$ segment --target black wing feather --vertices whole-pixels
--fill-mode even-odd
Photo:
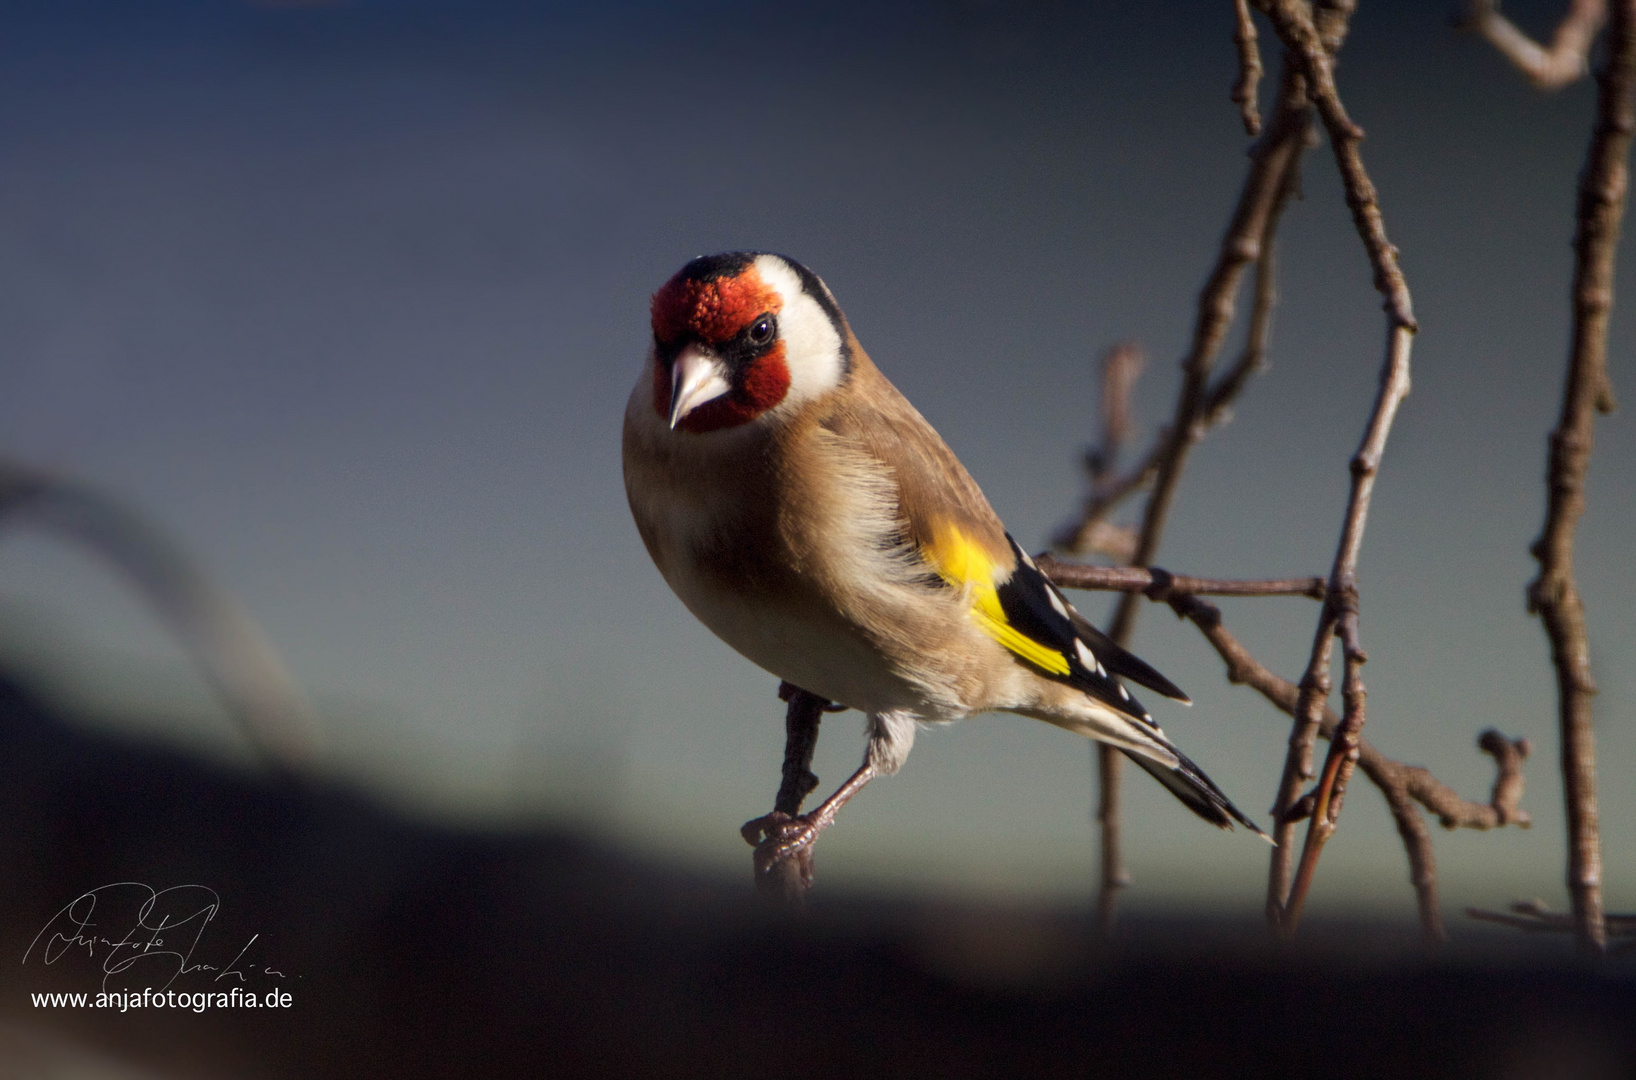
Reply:
[[[1069,673],[1051,675],[1123,713],[1154,724],[1146,709],[1117,681],[1121,675],[1169,697],[1188,702],[1187,696],[1157,671],[1113,642],[1079,614],[1008,533],[1017,565],[1009,580],[997,586],[998,599],[1009,623],[1019,631],[1061,653],[1068,661]]]
[[[1081,614],[1070,606],[1071,619],[1074,629],[1096,652],[1108,670],[1131,680],[1168,698],[1191,704],[1191,698],[1164,676],[1142,660],[1120,646],[1100,631]]]

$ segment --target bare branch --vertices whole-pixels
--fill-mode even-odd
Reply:
[[[1386,757],[1360,736],[1357,742],[1357,765],[1384,795],[1407,853],[1424,937],[1435,942],[1445,937],[1437,895],[1435,860],[1430,834],[1417,803],[1437,815],[1444,828],[1486,829],[1507,825],[1528,828],[1530,817],[1516,806],[1523,789],[1521,766],[1530,751],[1526,740],[1510,740],[1492,729],[1479,736],[1478,745],[1496,759],[1497,775],[1489,805],[1465,800],[1422,767],[1405,765]],[[1257,661],[1224,626],[1219,608],[1193,595],[1175,591],[1164,599],[1178,615],[1194,623],[1226,663],[1229,682],[1254,688],[1283,713],[1293,715],[1301,699],[1301,690]],[[1295,801],[1277,824],[1296,822],[1312,813],[1316,798],[1311,794]],[[1325,706],[1320,715],[1317,735],[1331,740],[1342,721]]]
[[[1320,577],[1255,580],[1212,579],[1173,574],[1159,567],[1107,567],[1062,562],[1049,553],[1036,557],[1038,568],[1060,587],[1107,591],[1142,592],[1149,600],[1164,601],[1173,591],[1197,595],[1254,596],[1300,595],[1322,600],[1326,591],[1326,580]]]
[[[1133,342],[1121,342],[1108,349],[1101,358],[1102,381],[1101,392],[1102,420],[1102,442],[1086,452],[1086,464],[1091,476],[1093,493],[1109,481],[1125,444],[1134,432],[1134,388],[1145,366],[1145,357],[1139,345]]]
[[[1230,420],[1232,403],[1243,390],[1252,376],[1264,370],[1273,314],[1277,302],[1276,279],[1277,255],[1273,241],[1283,211],[1298,193],[1300,186],[1300,156],[1295,156],[1282,176],[1283,189],[1275,200],[1264,227],[1260,256],[1256,261],[1250,320],[1244,348],[1235,364],[1212,385],[1206,397],[1203,414],[1195,425],[1196,438],[1201,438],[1213,428]],[[1315,134],[1309,127],[1305,136],[1307,148],[1312,147]]]
[[[1531,743],[1525,738],[1511,740],[1492,728],[1479,735],[1478,747],[1495,758],[1498,771],[1489,803],[1496,813],[1496,825],[1514,824],[1524,828],[1531,827],[1531,816],[1517,808],[1524,788],[1521,765],[1532,752]],[[1444,828],[1453,828],[1465,823],[1450,814],[1442,814]]]
[[[1387,343],[1379,390],[1360,446],[1351,462],[1351,490],[1325,604],[1306,671],[1275,809],[1277,842],[1269,875],[1268,912],[1281,926],[1293,930],[1323,846],[1336,827],[1348,780],[1359,753],[1359,732],[1365,720],[1365,692],[1360,669],[1366,658],[1358,639],[1356,568],[1375,477],[1396,410],[1408,391],[1410,346],[1416,329],[1409,293],[1385,230],[1375,189],[1366,172],[1359,149],[1363,132],[1346,114],[1334,82],[1332,51],[1310,8],[1299,0],[1256,0],[1307,81],[1310,96],[1328,132],[1356,228],[1371,261],[1376,289],[1386,298]],[[1329,689],[1328,671],[1332,636],[1338,633],[1343,639],[1345,716],[1327,757],[1299,866],[1288,892],[1284,891],[1293,826],[1286,818],[1311,770],[1312,747]]]
[[[1606,0],[1572,0],[1548,47],[1541,46],[1500,13],[1497,0],[1470,0],[1460,25],[1487,40],[1537,88],[1548,91],[1560,89],[1582,78],[1588,72],[1587,59],[1590,48],[1607,17]]]
[[[1475,908],[1466,908],[1467,916],[1477,920],[1505,925],[1528,932],[1576,933],[1576,920],[1572,914],[1554,912],[1540,899],[1515,902],[1511,907],[1512,915]],[[1612,938],[1636,938],[1636,914],[1604,914],[1607,937]],[[1608,950],[1610,952],[1627,952],[1636,946],[1636,940]]]
[[[1143,459],[1118,478],[1094,485],[1077,521],[1062,529],[1052,543],[1068,553],[1083,554],[1094,549],[1092,539],[1097,525],[1124,500],[1150,483],[1156,484],[1145,509],[1134,562],[1150,562],[1155,552],[1189,448],[1228,416],[1229,405],[1263,363],[1275,296],[1270,258],[1275,232],[1285,205],[1298,188],[1299,158],[1310,143],[1311,113],[1300,78],[1289,73],[1287,64],[1278,107],[1267,130],[1251,151],[1251,165],[1214,267],[1199,298],[1193,338],[1183,363],[1184,379],[1172,423],[1160,431]],[[1217,386],[1207,382],[1234,316],[1236,295],[1246,266],[1253,261],[1260,263],[1266,255],[1265,268],[1258,271],[1250,337],[1244,354]]]
[[[1258,44],[1258,38],[1247,0],[1234,0],[1235,16],[1235,28],[1234,41],[1239,53],[1239,75],[1230,99],[1238,104],[1246,133],[1253,137],[1260,134],[1261,128],[1258,101],[1258,89],[1263,70]]]
[[[1191,347],[1183,363],[1184,380],[1172,424],[1166,429],[1169,443],[1159,461],[1152,494],[1145,508],[1137,562],[1149,563],[1154,555],[1191,445],[1203,434],[1199,424],[1210,397],[1208,380],[1234,315],[1236,294],[1245,267],[1261,255],[1269,238],[1266,226],[1276,218],[1275,209],[1289,196],[1287,173],[1305,147],[1309,113],[1303,95],[1286,93],[1267,133],[1252,151],[1252,165],[1209,281],[1201,293]]]
[[[1157,439],[1142,462],[1123,477],[1114,474],[1124,446],[1134,431],[1134,388],[1145,366],[1145,356],[1135,342],[1122,342],[1104,352],[1101,362],[1102,442],[1086,450],[1085,461],[1090,480],[1090,492],[1079,523],[1055,542],[1063,545],[1072,534],[1078,553],[1099,552],[1123,562],[1132,559],[1138,541],[1134,531],[1106,524],[1104,517],[1125,499],[1146,485],[1156,471],[1164,440]]]
[[[1149,563],[1156,552],[1189,448],[1219,419],[1264,351],[1272,300],[1270,268],[1258,281],[1257,304],[1262,321],[1251,330],[1250,361],[1242,361],[1228,380],[1229,390],[1212,389],[1208,380],[1233,316],[1237,291],[1245,266],[1269,252],[1282,207],[1295,190],[1299,159],[1309,144],[1312,119],[1302,77],[1286,62],[1277,106],[1270,125],[1250,151],[1251,164],[1215,266],[1200,295],[1192,344],[1183,362],[1184,379],[1171,426],[1163,430],[1140,466],[1118,481],[1092,492],[1078,522],[1060,534],[1057,544],[1079,554],[1088,549],[1102,519],[1118,501],[1152,480],[1152,485],[1130,562]],[[1099,815],[1103,871],[1098,916],[1104,936],[1112,934],[1118,890],[1129,880],[1119,859],[1118,783],[1123,756],[1099,744],[1097,752],[1101,792]],[[1139,607],[1128,594],[1118,606],[1109,631],[1115,641],[1128,645]]]
[[[1104,555],[1118,563],[1127,564],[1135,558],[1138,542],[1136,530],[1128,526],[1113,525],[1105,521],[1096,521],[1091,523],[1087,531],[1083,551],[1087,554]]]
[[[1091,490],[1077,522],[1061,531],[1052,543],[1076,554],[1104,554],[1122,564],[1134,561],[1139,539],[1132,529],[1108,524],[1104,518],[1126,499],[1151,483],[1172,443],[1168,428],[1161,430],[1141,462],[1121,476],[1112,475],[1114,458],[1100,448],[1087,452],[1087,464],[1091,473]],[[1251,315],[1245,348],[1231,369],[1211,386],[1201,413],[1194,422],[1190,440],[1199,442],[1209,431],[1231,419],[1231,405],[1253,376],[1264,370],[1273,312],[1276,305],[1276,253],[1272,241],[1283,210],[1299,188],[1299,156],[1295,157],[1284,173],[1283,188],[1268,215],[1256,268]],[[1129,400],[1135,377],[1117,387],[1124,393],[1123,416],[1130,415]],[[1111,381],[1105,367],[1103,399],[1106,425]]]
[[[779,698],[787,703],[786,724],[786,745],[781,784],[775,800],[774,813],[793,818],[799,815],[804,799],[819,785],[819,778],[810,771],[823,713],[839,709],[823,698],[783,681],[779,688]],[[799,908],[814,879],[813,848],[807,845],[780,857],[756,860],[755,884],[764,897]],[[760,835],[746,837],[753,845],[762,843]]]
[[[1095,744],[1098,775],[1098,806],[1100,882],[1098,896],[1098,927],[1103,939],[1111,939],[1117,920],[1118,891],[1129,885],[1131,880],[1122,858],[1121,820],[1123,761],[1122,755],[1101,742]]]
[[[1636,5],[1627,0],[1613,7],[1608,59],[1599,79],[1597,123],[1581,176],[1576,222],[1572,338],[1560,418],[1549,444],[1547,519],[1532,549],[1541,569],[1528,589],[1529,608],[1543,619],[1557,674],[1564,783],[1569,839],[1568,887],[1580,947],[1598,953],[1606,945],[1601,889],[1601,860],[1591,703],[1597,689],[1591,675],[1583,602],[1573,572],[1574,537],[1585,508],[1584,487],[1593,445],[1595,414],[1612,406],[1612,394],[1606,368],[1607,333],[1613,298],[1615,257],[1628,186],[1628,159],[1636,115]]]
[[[1170,441],[1167,430],[1162,430],[1142,460],[1122,476],[1110,479],[1099,485],[1094,483],[1077,521],[1061,530],[1052,542],[1054,546],[1075,554],[1085,554],[1098,550],[1094,533],[1109,513],[1131,496],[1151,483],[1158,471],[1160,462]]]
[[[318,721],[269,641],[236,599],[209,579],[195,559],[138,514],[87,485],[0,461],[0,521],[27,517],[54,528],[100,555],[131,581],[190,654],[202,674],[251,742],[273,764],[293,771],[309,763],[315,749]]]

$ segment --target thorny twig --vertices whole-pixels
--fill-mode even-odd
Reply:
[[[1387,342],[1379,390],[1361,445],[1351,460],[1351,491],[1326,599],[1301,689],[1288,755],[1275,806],[1276,847],[1269,876],[1268,913],[1277,926],[1294,930],[1322,848],[1335,830],[1349,777],[1357,759],[1359,734],[1365,720],[1365,692],[1360,669],[1366,658],[1359,642],[1356,569],[1374,481],[1397,408],[1409,390],[1409,356],[1416,325],[1406,284],[1398,266],[1395,247],[1387,239],[1375,189],[1364,168],[1359,148],[1363,132],[1346,114],[1333,79],[1333,55],[1305,0],[1257,0],[1257,6],[1269,17],[1278,36],[1307,79],[1310,97],[1328,132],[1354,221],[1373,267],[1375,287],[1386,298]],[[1293,825],[1287,817],[1311,771],[1312,748],[1328,693],[1331,641],[1337,634],[1343,640],[1345,712],[1326,759],[1298,869],[1286,891]]]
[[[1542,533],[1531,548],[1541,567],[1527,592],[1529,608],[1543,619],[1557,673],[1564,787],[1569,839],[1568,882],[1576,935],[1582,950],[1602,952],[1606,936],[1601,887],[1602,873],[1591,706],[1596,687],[1591,674],[1583,602],[1572,573],[1575,531],[1585,508],[1584,487],[1593,445],[1595,413],[1612,411],[1613,395],[1606,368],[1607,333],[1613,298],[1615,257],[1628,186],[1628,158],[1636,116],[1636,3],[1626,0],[1613,6],[1607,62],[1599,76],[1597,123],[1580,179],[1574,245],[1576,256],[1572,288],[1573,322],[1561,415],[1549,442],[1548,509]]]
[[[1591,45],[1607,17],[1607,0],[1572,0],[1548,47],[1541,46],[1500,13],[1497,0],[1470,0],[1459,25],[1486,39],[1537,88],[1549,91],[1559,89],[1576,81],[1587,73],[1587,58]]]
[[[103,557],[131,581],[193,657],[203,675],[255,747],[271,764],[294,772],[309,762],[315,750],[317,721],[306,700],[263,633],[237,601],[206,575],[194,559],[138,514],[87,485],[0,461],[0,522],[28,517],[54,528]]]

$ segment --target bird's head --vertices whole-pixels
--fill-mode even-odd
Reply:
[[[653,406],[672,430],[698,434],[738,427],[791,410],[841,385],[851,361],[845,320],[828,289],[816,275],[792,260],[774,254],[739,252],[694,258],[654,294],[651,307],[654,338]]]

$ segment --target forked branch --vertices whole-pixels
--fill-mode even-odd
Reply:
[[[1184,379],[1173,419],[1138,466],[1111,483],[1093,467],[1092,492],[1077,522],[1058,536],[1057,545],[1073,552],[1110,547],[1105,516],[1124,498],[1151,482],[1139,532],[1124,553],[1132,564],[1150,563],[1156,553],[1188,450],[1213,425],[1225,417],[1228,404],[1262,362],[1273,303],[1269,253],[1282,209],[1296,187],[1300,156],[1308,144],[1311,116],[1302,80],[1286,65],[1278,104],[1269,127],[1251,150],[1251,165],[1212,273],[1200,295],[1193,338],[1183,365]],[[1119,852],[1119,791],[1122,756],[1098,746],[1102,872],[1098,915],[1104,936],[1112,933],[1118,890],[1128,881]],[[1264,266],[1256,281],[1255,320],[1245,355],[1224,380],[1212,386],[1209,378],[1234,316],[1236,297],[1245,267],[1258,260]],[[1128,644],[1139,608],[1132,597],[1122,598],[1108,631],[1115,641]]]
[[[1478,747],[1495,758],[1497,774],[1488,804],[1464,799],[1421,766],[1410,766],[1386,757],[1361,736],[1356,740],[1357,765],[1383,794],[1405,848],[1424,938],[1433,943],[1446,937],[1438,899],[1435,857],[1430,834],[1419,807],[1432,811],[1444,828],[1486,829],[1508,825],[1528,828],[1532,819],[1518,806],[1523,790],[1522,764],[1531,750],[1526,739],[1511,740],[1493,729],[1479,735]],[[1229,682],[1252,687],[1283,712],[1293,716],[1301,701],[1301,690],[1257,661],[1223,625],[1220,610],[1197,596],[1176,592],[1165,598],[1178,615],[1194,623],[1226,663]],[[1314,813],[1316,798],[1310,796],[1297,800],[1274,825],[1291,824]],[[1325,706],[1320,714],[1316,734],[1332,741],[1343,721]]]
[[[1333,54],[1310,6],[1302,0],[1256,0],[1309,85],[1307,90],[1328,133],[1354,222],[1373,268],[1375,286],[1385,299],[1387,318],[1386,353],[1376,398],[1361,444],[1351,460],[1351,489],[1325,601],[1295,711],[1295,723],[1275,806],[1276,847],[1269,873],[1267,912],[1274,924],[1293,931],[1321,851],[1336,827],[1348,781],[1359,756],[1360,732],[1365,720],[1365,691],[1360,670],[1366,659],[1359,639],[1356,571],[1373,485],[1396,412],[1409,388],[1409,356],[1416,325],[1407,286],[1397,262],[1397,251],[1387,237],[1377,195],[1361,158],[1362,130],[1347,116],[1333,78]],[[1326,759],[1298,869],[1290,883],[1289,861],[1294,827],[1289,815],[1311,773],[1313,747],[1328,696],[1332,638],[1339,635],[1343,643],[1345,712]]]
[[[1590,48],[1607,17],[1607,0],[1571,0],[1568,11],[1557,28],[1549,46],[1543,46],[1527,35],[1500,12],[1497,0],[1470,0],[1460,25],[1486,39],[1537,88],[1549,91],[1567,86],[1585,75],[1588,70],[1587,60]]]
[[[1532,817],[1518,806],[1524,789],[1522,766],[1532,750],[1527,739],[1510,739],[1492,728],[1479,735],[1477,746],[1496,760],[1496,778],[1487,804],[1464,799],[1423,767],[1409,765],[1387,758],[1365,740],[1358,739],[1358,765],[1384,796],[1406,849],[1424,936],[1431,943],[1446,937],[1437,895],[1435,854],[1420,806],[1434,814],[1445,829],[1465,828],[1482,830],[1509,825],[1528,829]],[[1139,591],[1150,600],[1169,604],[1179,617],[1192,621],[1223,659],[1229,683],[1251,686],[1283,713],[1293,715],[1301,695],[1298,688],[1260,663],[1224,626],[1220,610],[1197,595],[1207,589],[1219,595],[1261,596],[1300,595],[1323,599],[1326,584],[1322,578],[1297,578],[1263,582],[1223,581],[1171,574],[1158,568],[1104,568],[1065,563],[1050,556],[1040,556],[1037,564],[1059,587],[1109,591]],[[1330,741],[1342,721],[1326,706],[1318,724],[1318,736]],[[1286,816],[1292,824],[1312,814],[1314,798],[1299,799]],[[1200,589],[1183,588],[1194,583],[1205,587]]]

